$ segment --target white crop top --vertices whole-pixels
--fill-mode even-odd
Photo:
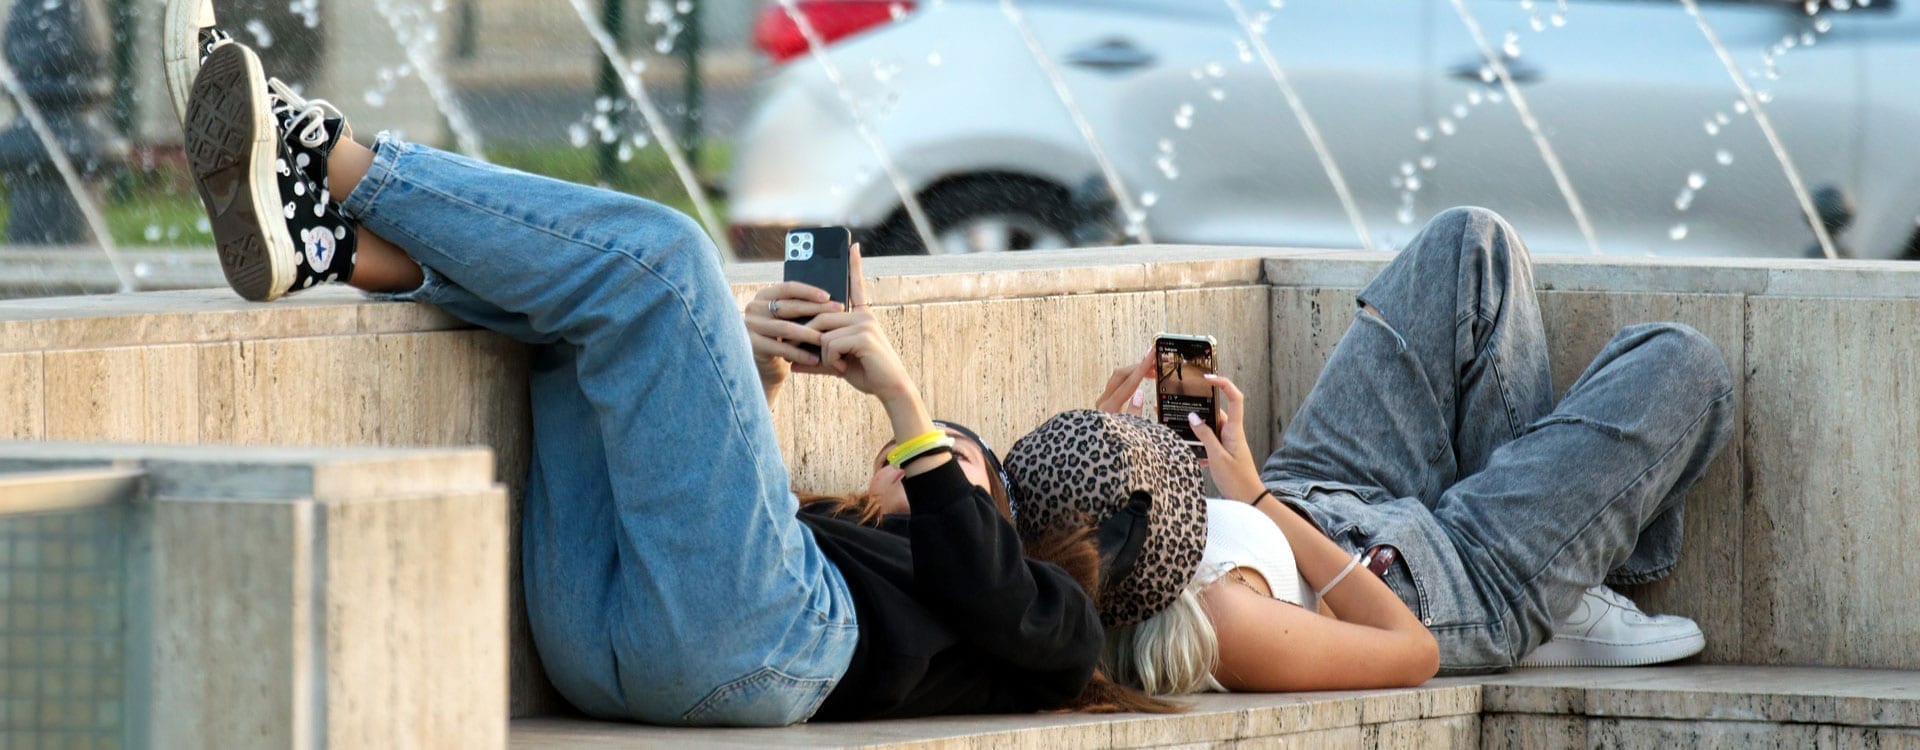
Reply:
[[[1260,574],[1266,581],[1275,599],[1299,605],[1310,611],[1318,612],[1317,599],[1299,571],[1289,542],[1277,524],[1262,511],[1246,503],[1233,500],[1207,499],[1208,533],[1202,559],[1195,575],[1199,581],[1210,582],[1235,568],[1248,568]]]

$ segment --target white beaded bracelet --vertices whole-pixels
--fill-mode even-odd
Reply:
[[[1351,561],[1344,567],[1342,571],[1323,587],[1315,592],[1316,599],[1322,598],[1330,591],[1339,584],[1358,567],[1363,557],[1361,553],[1356,553]]]

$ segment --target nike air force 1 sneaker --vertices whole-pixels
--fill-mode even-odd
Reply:
[[[1687,618],[1669,615],[1649,615],[1641,611],[1632,601],[1603,585],[1587,590],[1572,615],[1557,626],[1553,637],[1524,658],[1519,667],[1620,667],[1649,665],[1677,660],[1699,653],[1704,647],[1704,636],[1697,624]]]

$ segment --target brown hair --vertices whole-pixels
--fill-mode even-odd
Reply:
[[[1072,529],[1058,529],[1046,532],[1029,545],[1023,545],[1023,554],[1029,559],[1053,564],[1063,569],[1094,599],[1097,608],[1099,597],[1099,552],[1090,525]],[[1146,713],[1167,714],[1183,712],[1187,707],[1183,704],[1151,696],[1136,688],[1114,681],[1101,669],[1097,669],[1079,696],[1057,709],[1064,712],[1103,713]],[[801,505],[830,504],[834,513],[849,516],[866,525],[876,525],[885,513],[878,501],[866,493],[833,496],[796,491]],[[1007,496],[998,479],[990,477],[988,490],[996,505],[1005,515],[1008,507]]]

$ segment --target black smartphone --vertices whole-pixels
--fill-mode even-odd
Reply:
[[[1216,373],[1215,341],[1212,337],[1167,333],[1161,333],[1155,337],[1157,408],[1158,419],[1192,448],[1196,456],[1204,458],[1205,450],[1192,428],[1188,415],[1197,413],[1209,427],[1218,428],[1215,389],[1205,376]]]
[[[826,291],[832,300],[848,305],[851,285],[850,273],[851,231],[845,227],[794,228],[785,235],[784,280],[802,282]],[[816,345],[801,345],[802,349],[817,356],[821,353]],[[811,321],[811,317],[793,320],[803,326]]]

